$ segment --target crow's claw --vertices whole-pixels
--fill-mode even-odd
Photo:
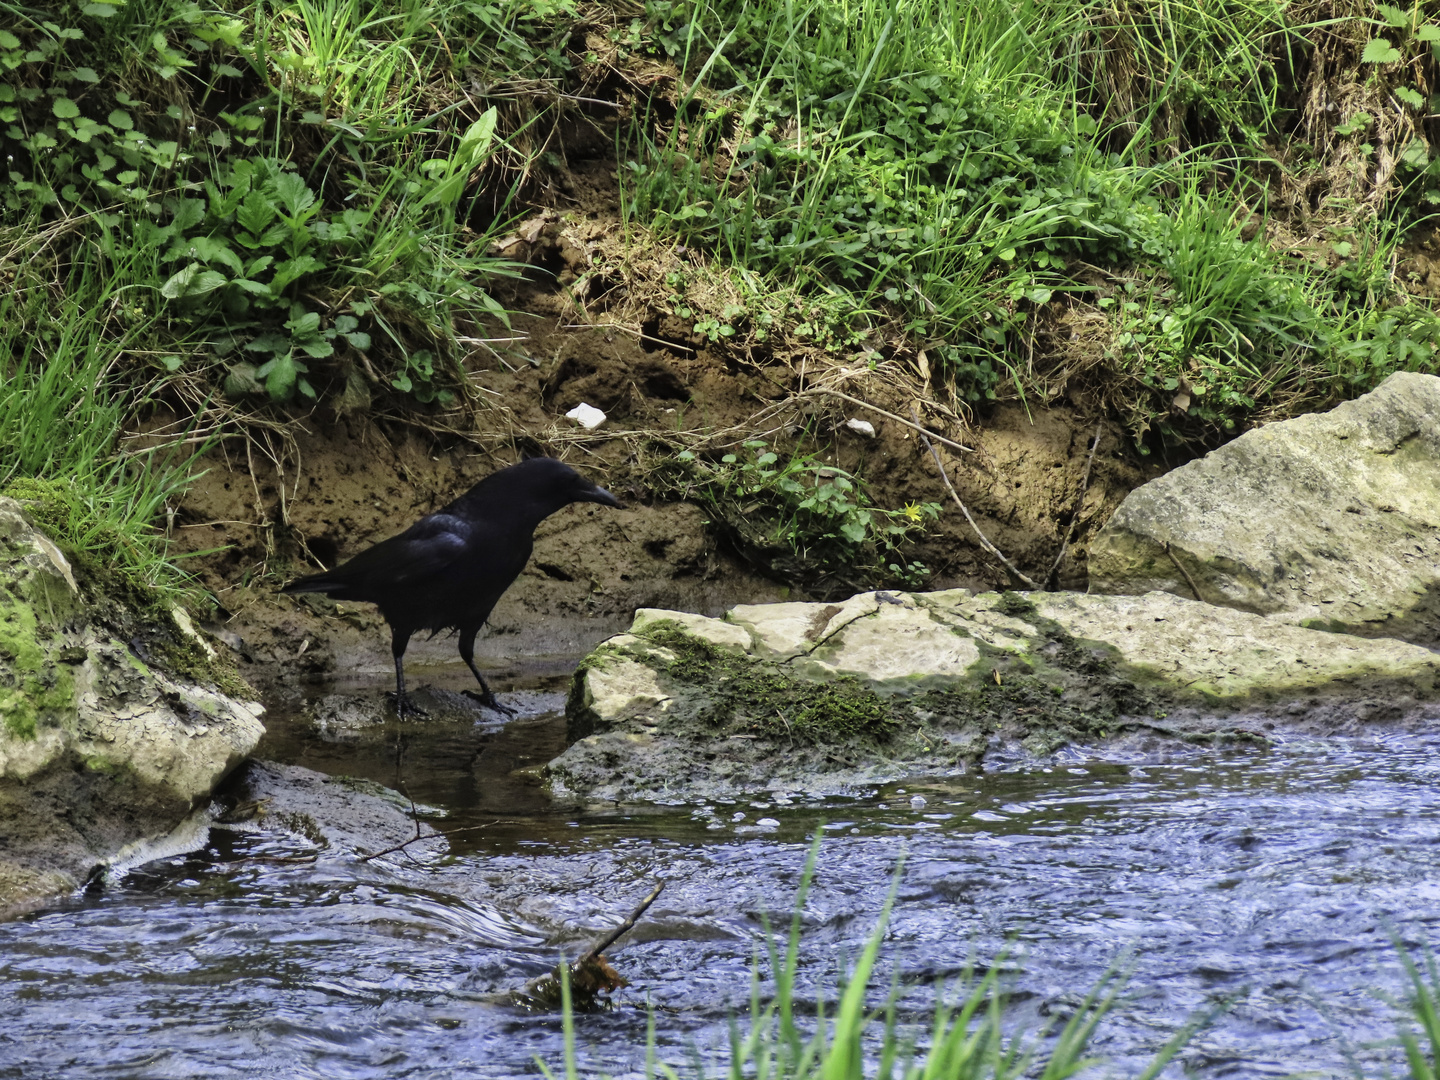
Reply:
[[[391,703],[400,719],[411,717],[423,719],[428,719],[430,714],[422,708],[414,704],[409,695],[398,695],[393,692],[388,692],[383,696]]]
[[[513,718],[518,715],[515,709],[501,703],[492,692],[481,693],[471,690],[466,690],[461,693],[484,706],[488,707],[500,713],[508,718]]]

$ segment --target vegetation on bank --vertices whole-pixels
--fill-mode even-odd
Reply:
[[[1434,371],[1440,329],[1417,252],[1440,200],[1440,155],[1431,129],[1440,25],[1421,10],[1335,0],[1243,0],[1226,8],[1156,3],[723,0],[626,2],[438,0],[308,0],[282,5],[186,0],[74,0],[42,8],[0,1],[0,366],[0,489],[37,497],[72,551],[104,552],[149,585],[178,586],[160,528],[194,453],[222,434],[274,430],[306,411],[406,410],[459,433],[483,431],[485,412],[466,370],[495,362],[489,341],[507,324],[496,283],[517,271],[497,243],[564,167],[567,133],[590,126],[613,145],[623,219],[568,294],[582,315],[676,320],[739,363],[781,371],[803,359],[811,377],[859,395],[922,402],[928,420],[943,427],[1006,397],[1037,405],[1067,393],[1124,419],[1142,449],[1164,440],[1204,444],[1255,421],[1316,408],[1369,389],[1395,369]],[[860,485],[764,447],[695,448],[655,485],[751,517],[765,542],[814,562],[867,561],[875,578],[918,585],[926,573],[897,547],[935,508],[870,508]]]

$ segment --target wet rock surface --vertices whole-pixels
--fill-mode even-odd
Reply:
[[[1162,590],[1252,612],[1283,615],[1291,622],[1354,634],[1435,644],[1440,641],[1440,377],[1398,372],[1371,393],[1325,413],[1308,415],[1254,429],[1215,451],[1131,492],[1093,542],[1088,556],[1091,593],[1136,594]]]
[[[257,827],[283,830],[337,856],[367,856],[403,845],[406,855],[419,861],[443,855],[449,848],[443,836],[428,824],[418,831],[425,834],[417,840],[416,814],[434,814],[434,808],[414,805],[402,795],[375,782],[356,777],[334,776],[299,766],[252,759],[225,784],[226,802],[240,805],[251,804],[257,809],[253,821]]]
[[[254,748],[262,733],[261,708],[166,672],[138,639],[122,640],[111,621],[97,616],[60,551],[28,522],[17,503],[0,499],[0,755],[0,909],[73,887],[90,872],[139,840],[170,831]],[[169,629],[178,637],[186,633],[178,623]]]
[[[938,593],[867,592],[840,604],[743,605],[719,619],[655,610],[640,611],[629,633],[610,639],[588,657],[575,678],[567,708],[571,746],[548,767],[554,794],[623,801],[712,798],[775,790],[834,794],[906,776],[962,772],[1002,742],[1044,755],[1072,742],[1241,739],[1264,741],[1276,730],[1336,733],[1373,723],[1402,724],[1418,718],[1437,693],[1440,657],[1412,643],[1333,634],[1158,592],[1139,597],[1046,593],[981,593],[952,590]]]

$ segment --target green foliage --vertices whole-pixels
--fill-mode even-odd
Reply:
[[[871,1005],[871,983],[882,952],[903,869],[902,859],[871,935],[829,1000],[823,991],[812,1004],[810,989],[802,990],[799,962],[805,903],[813,884],[824,832],[818,832],[810,847],[786,937],[765,933],[769,978],[758,959],[752,971],[748,1016],[732,1028],[729,1078],[758,1076],[769,1080],[864,1080],[876,1076],[923,1080],[1020,1080],[1024,1077],[1058,1080],[1085,1072],[1099,1063],[1087,1050],[1102,1021],[1120,1001],[1126,982],[1119,968],[1109,969],[1062,1022],[1038,1033],[1017,1031],[1007,1019],[1009,1001],[1001,979],[1008,954],[1002,953],[981,972],[969,967],[949,986],[937,987],[935,1012],[923,1032],[898,1004],[903,988],[895,985],[878,1009]],[[1138,1077],[1143,1080],[1155,1078],[1219,1010],[1218,1006],[1198,1015],[1160,1049]],[[566,1077],[576,1077],[575,1025],[567,982],[562,993]],[[651,1024],[645,1080],[678,1080],[680,1073],[658,1060]],[[694,1080],[705,1080],[707,1074],[697,1065]],[[556,1075],[537,1061],[547,1080]],[[813,1026],[803,1018],[814,1009]]]
[[[119,435],[134,404],[115,369],[120,354],[149,330],[150,319],[138,318],[113,338],[105,324],[83,317],[69,304],[49,313],[44,295],[33,293],[0,296],[0,357],[6,358],[5,378],[0,383],[0,491],[26,503],[33,518],[76,559],[118,575],[136,587],[159,589],[161,601],[184,596],[185,576],[166,558],[164,539],[152,524],[182,488],[187,474],[204,443],[189,448],[158,446],[117,455]],[[101,266],[98,260],[75,268],[68,283],[70,295],[92,298],[99,307],[118,304],[134,286],[134,273],[144,260],[134,257],[125,262]]]
[[[813,454],[782,457],[759,440],[747,441],[741,453],[729,453],[712,462],[686,449],[658,466],[656,479],[673,491],[701,502],[731,534],[774,565],[788,558],[817,571],[847,571],[883,580],[888,573],[910,586],[929,576],[923,565],[899,559],[899,552],[940,515],[938,503],[913,503],[895,511],[872,506],[861,480],[841,468],[821,464]]]

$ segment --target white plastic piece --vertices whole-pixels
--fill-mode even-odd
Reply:
[[[874,426],[870,422],[856,418],[847,419],[845,426],[852,431],[867,438],[873,438],[877,435]]]
[[[566,418],[573,420],[583,428],[587,430],[593,430],[605,422],[607,418],[603,411],[583,402],[565,414]]]

